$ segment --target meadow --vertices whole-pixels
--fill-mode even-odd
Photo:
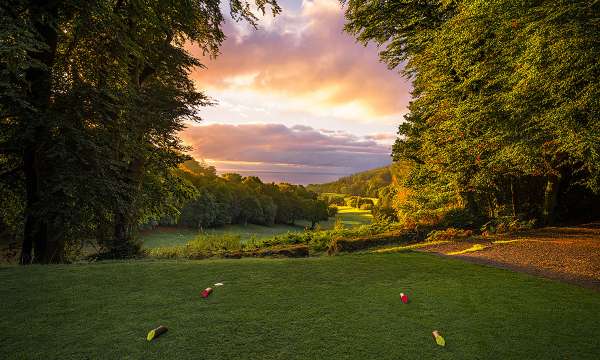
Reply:
[[[355,255],[293,259],[255,259],[187,261],[121,261],[92,264],[17,267],[0,266],[0,295],[3,300],[0,351],[4,359],[79,359],[83,358],[180,359],[325,359],[329,358],[364,359],[432,358],[443,359],[548,359],[552,358],[595,359],[600,351],[600,297],[597,292],[532,276],[421,253],[399,253],[383,255]],[[159,325],[167,326],[170,331],[152,342],[145,341],[146,332]],[[200,290],[217,282],[223,282],[208,299],[201,299]],[[446,339],[446,347],[437,346],[430,335],[433,330],[439,330]],[[401,304],[399,292],[408,293],[409,304]]]
[[[301,232],[311,225],[305,221],[297,221],[295,225],[287,225],[277,224],[273,226],[264,226],[252,224],[242,225],[238,224],[228,225],[217,228],[210,228],[202,231],[185,228],[158,228],[158,229],[144,232],[140,235],[144,248],[155,248],[159,247],[184,245],[201,234],[216,235],[229,235],[227,234],[239,235],[243,241],[247,241],[253,238],[257,240],[263,240],[274,236],[291,232]],[[334,228],[336,221],[340,221],[347,228],[368,224],[372,223],[372,216],[369,210],[362,210],[346,206],[338,206],[338,215],[318,224],[318,229],[328,230]]]

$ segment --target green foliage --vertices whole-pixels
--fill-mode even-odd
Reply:
[[[565,215],[578,203],[567,201],[579,185],[586,186],[587,194],[577,192],[580,200],[599,192],[600,125],[598,121],[600,88],[598,81],[598,60],[600,56],[599,25],[597,19],[598,3],[586,1],[540,1],[518,2],[503,0],[466,2],[454,1],[400,1],[348,0],[346,29],[364,43],[373,42],[386,48],[380,56],[391,68],[404,64],[404,74],[412,80],[414,98],[409,107],[410,112],[400,126],[398,139],[393,148],[394,160],[412,163],[410,173],[404,183],[410,190],[407,200],[397,207],[400,218],[412,216],[416,222],[433,222],[441,220],[449,209],[464,208],[472,218],[508,216],[535,217],[545,223],[555,221],[556,210]],[[590,212],[598,207],[589,206]]]
[[[402,229],[400,225],[392,223],[381,222],[349,228],[338,226],[331,230],[296,232],[289,232],[286,234],[274,236],[273,238],[263,240],[252,244],[257,248],[281,245],[307,244],[312,251],[321,252],[325,251],[330,248],[332,243],[335,239],[344,238],[348,239],[352,238],[373,236],[387,232]]]
[[[442,241],[447,241],[451,240],[458,241],[465,240],[471,237],[473,234],[472,230],[465,230],[450,227],[442,230],[434,230],[428,233],[426,240],[427,242]]]
[[[327,202],[327,204],[334,206],[344,206],[346,205],[345,198],[348,196],[344,194],[330,193],[321,193],[320,195],[319,193],[319,198]]]
[[[524,221],[517,218],[512,217],[508,216],[509,217],[502,217],[496,218],[488,222],[481,226],[481,231],[483,235],[512,233],[522,231],[531,230],[535,225],[535,220],[530,220]]]
[[[188,76],[191,70],[202,65],[185,47],[195,43],[206,55],[215,56],[224,39],[221,1],[92,1],[83,6],[75,1],[33,1],[7,0],[0,7],[0,184],[23,190],[23,237],[21,263],[63,261],[67,242],[96,237],[108,253],[118,254],[135,250],[136,229],[139,223],[163,215],[176,216],[182,202],[194,196],[193,190],[173,180],[172,171],[188,157],[181,154],[187,149],[177,136],[187,121],[199,121],[198,109],[214,102],[197,89]],[[279,13],[280,9],[274,0],[256,0],[253,5],[243,0],[229,0],[229,11],[234,18],[256,26],[257,17],[254,11]]]
[[[307,186],[307,189],[322,194],[331,196],[328,202],[332,204],[340,198],[334,194],[342,194],[359,196],[364,197],[377,197],[379,189],[392,183],[396,169],[394,164],[386,167],[360,172],[349,176],[343,177],[331,183],[319,184],[312,184]],[[344,205],[339,203],[334,203],[338,205]]]
[[[24,206],[22,190],[18,188],[14,189],[10,188],[0,183],[0,243],[17,241],[22,233]]]
[[[192,249],[198,251],[204,251],[215,252],[229,250],[241,250],[242,246],[241,237],[236,234],[223,234],[218,236],[210,235],[201,235],[197,237],[193,240],[188,243],[187,246]]]
[[[149,257],[156,258],[188,258],[197,259],[215,256],[229,252],[242,250],[243,246],[240,235],[234,234],[225,234],[213,235],[201,234],[189,242],[185,245],[165,247],[160,247],[147,249],[146,253]]]
[[[181,165],[176,174],[180,181],[187,183],[195,192],[193,197],[181,206],[179,218],[172,223],[198,229],[233,224],[253,224],[269,226],[276,224],[293,224],[298,220],[306,220],[310,222],[313,229],[318,222],[327,220],[329,216],[326,202],[317,199],[317,195],[301,186],[284,183],[280,184],[265,184],[257,177],[243,177],[238,174],[231,173],[218,176],[214,167],[190,160]]]

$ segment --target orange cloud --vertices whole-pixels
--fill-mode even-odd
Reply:
[[[411,85],[396,72],[388,70],[378,59],[377,49],[371,46],[367,49],[356,43],[352,37],[342,31],[344,21],[343,10],[336,0],[302,1],[300,10],[286,10],[274,20],[267,22],[263,29],[255,31],[245,29],[243,25],[227,23],[226,30],[228,37],[221,50],[222,54],[216,60],[202,59],[207,68],[195,71],[192,76],[200,88],[222,92],[228,91],[255,92],[275,95],[283,98],[304,99],[303,103],[315,107],[338,107],[342,113],[378,117],[404,113],[410,97]],[[196,56],[202,57],[198,48],[190,48]]]

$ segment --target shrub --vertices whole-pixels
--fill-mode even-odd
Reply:
[[[227,234],[223,235],[213,236],[202,235],[182,246],[176,246],[150,249],[146,250],[147,256],[156,258],[169,259],[181,258],[196,259],[202,259],[212,257],[237,258],[246,257],[262,257],[271,256],[294,257],[304,257],[309,255],[308,245],[299,243],[290,244],[287,242],[295,242],[303,239],[292,236],[288,237],[282,237],[278,240],[270,241],[256,241],[256,239],[251,239],[249,243],[243,245],[239,235]]]
[[[520,220],[511,216],[501,217],[492,220],[484,224],[481,228],[482,235],[511,233],[521,231],[529,230],[535,227],[535,220]]]
[[[143,254],[142,247],[142,241],[138,238],[132,238],[125,242],[117,241],[111,237],[110,238],[98,240],[99,250],[98,254],[90,256],[98,260],[111,259],[120,259],[135,258]],[[66,249],[69,251],[78,251],[75,249]]]
[[[476,216],[471,213],[463,208],[452,208],[444,212],[439,222],[439,226],[443,227],[456,228],[471,228],[480,226],[485,220],[485,219],[479,216]]]
[[[430,242],[433,241],[458,240],[463,240],[467,239],[473,235],[473,232],[470,230],[457,229],[452,227],[442,230],[434,230],[430,232],[427,236],[426,241]]]
[[[309,257],[309,250],[308,246],[304,245],[295,245],[291,246],[286,246],[272,247],[260,250],[253,252],[245,254],[260,257],[270,256],[281,257]]]
[[[332,255],[333,254],[344,251],[353,251],[362,250],[374,247],[386,245],[407,243],[416,240],[416,233],[403,230],[396,230],[368,236],[346,238],[338,237],[332,239],[327,249],[328,254]]]
[[[147,256],[155,258],[164,259],[169,259],[182,258],[186,256],[185,246],[173,246],[171,247],[167,247],[153,248],[145,250]]]
[[[238,251],[242,249],[242,243],[240,235],[225,233],[226,234],[212,235],[201,234],[185,245],[193,252],[213,252],[238,250]]]
[[[382,206],[373,206],[371,210],[372,211],[372,215],[375,220],[380,222],[383,221],[391,222],[394,221],[398,221],[398,218],[396,210],[390,207]]]

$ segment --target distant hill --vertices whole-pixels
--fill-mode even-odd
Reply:
[[[343,177],[333,182],[321,184],[309,184],[306,189],[319,193],[336,193],[376,198],[378,195],[378,190],[391,184],[397,169],[396,163],[391,165],[366,171]]]

